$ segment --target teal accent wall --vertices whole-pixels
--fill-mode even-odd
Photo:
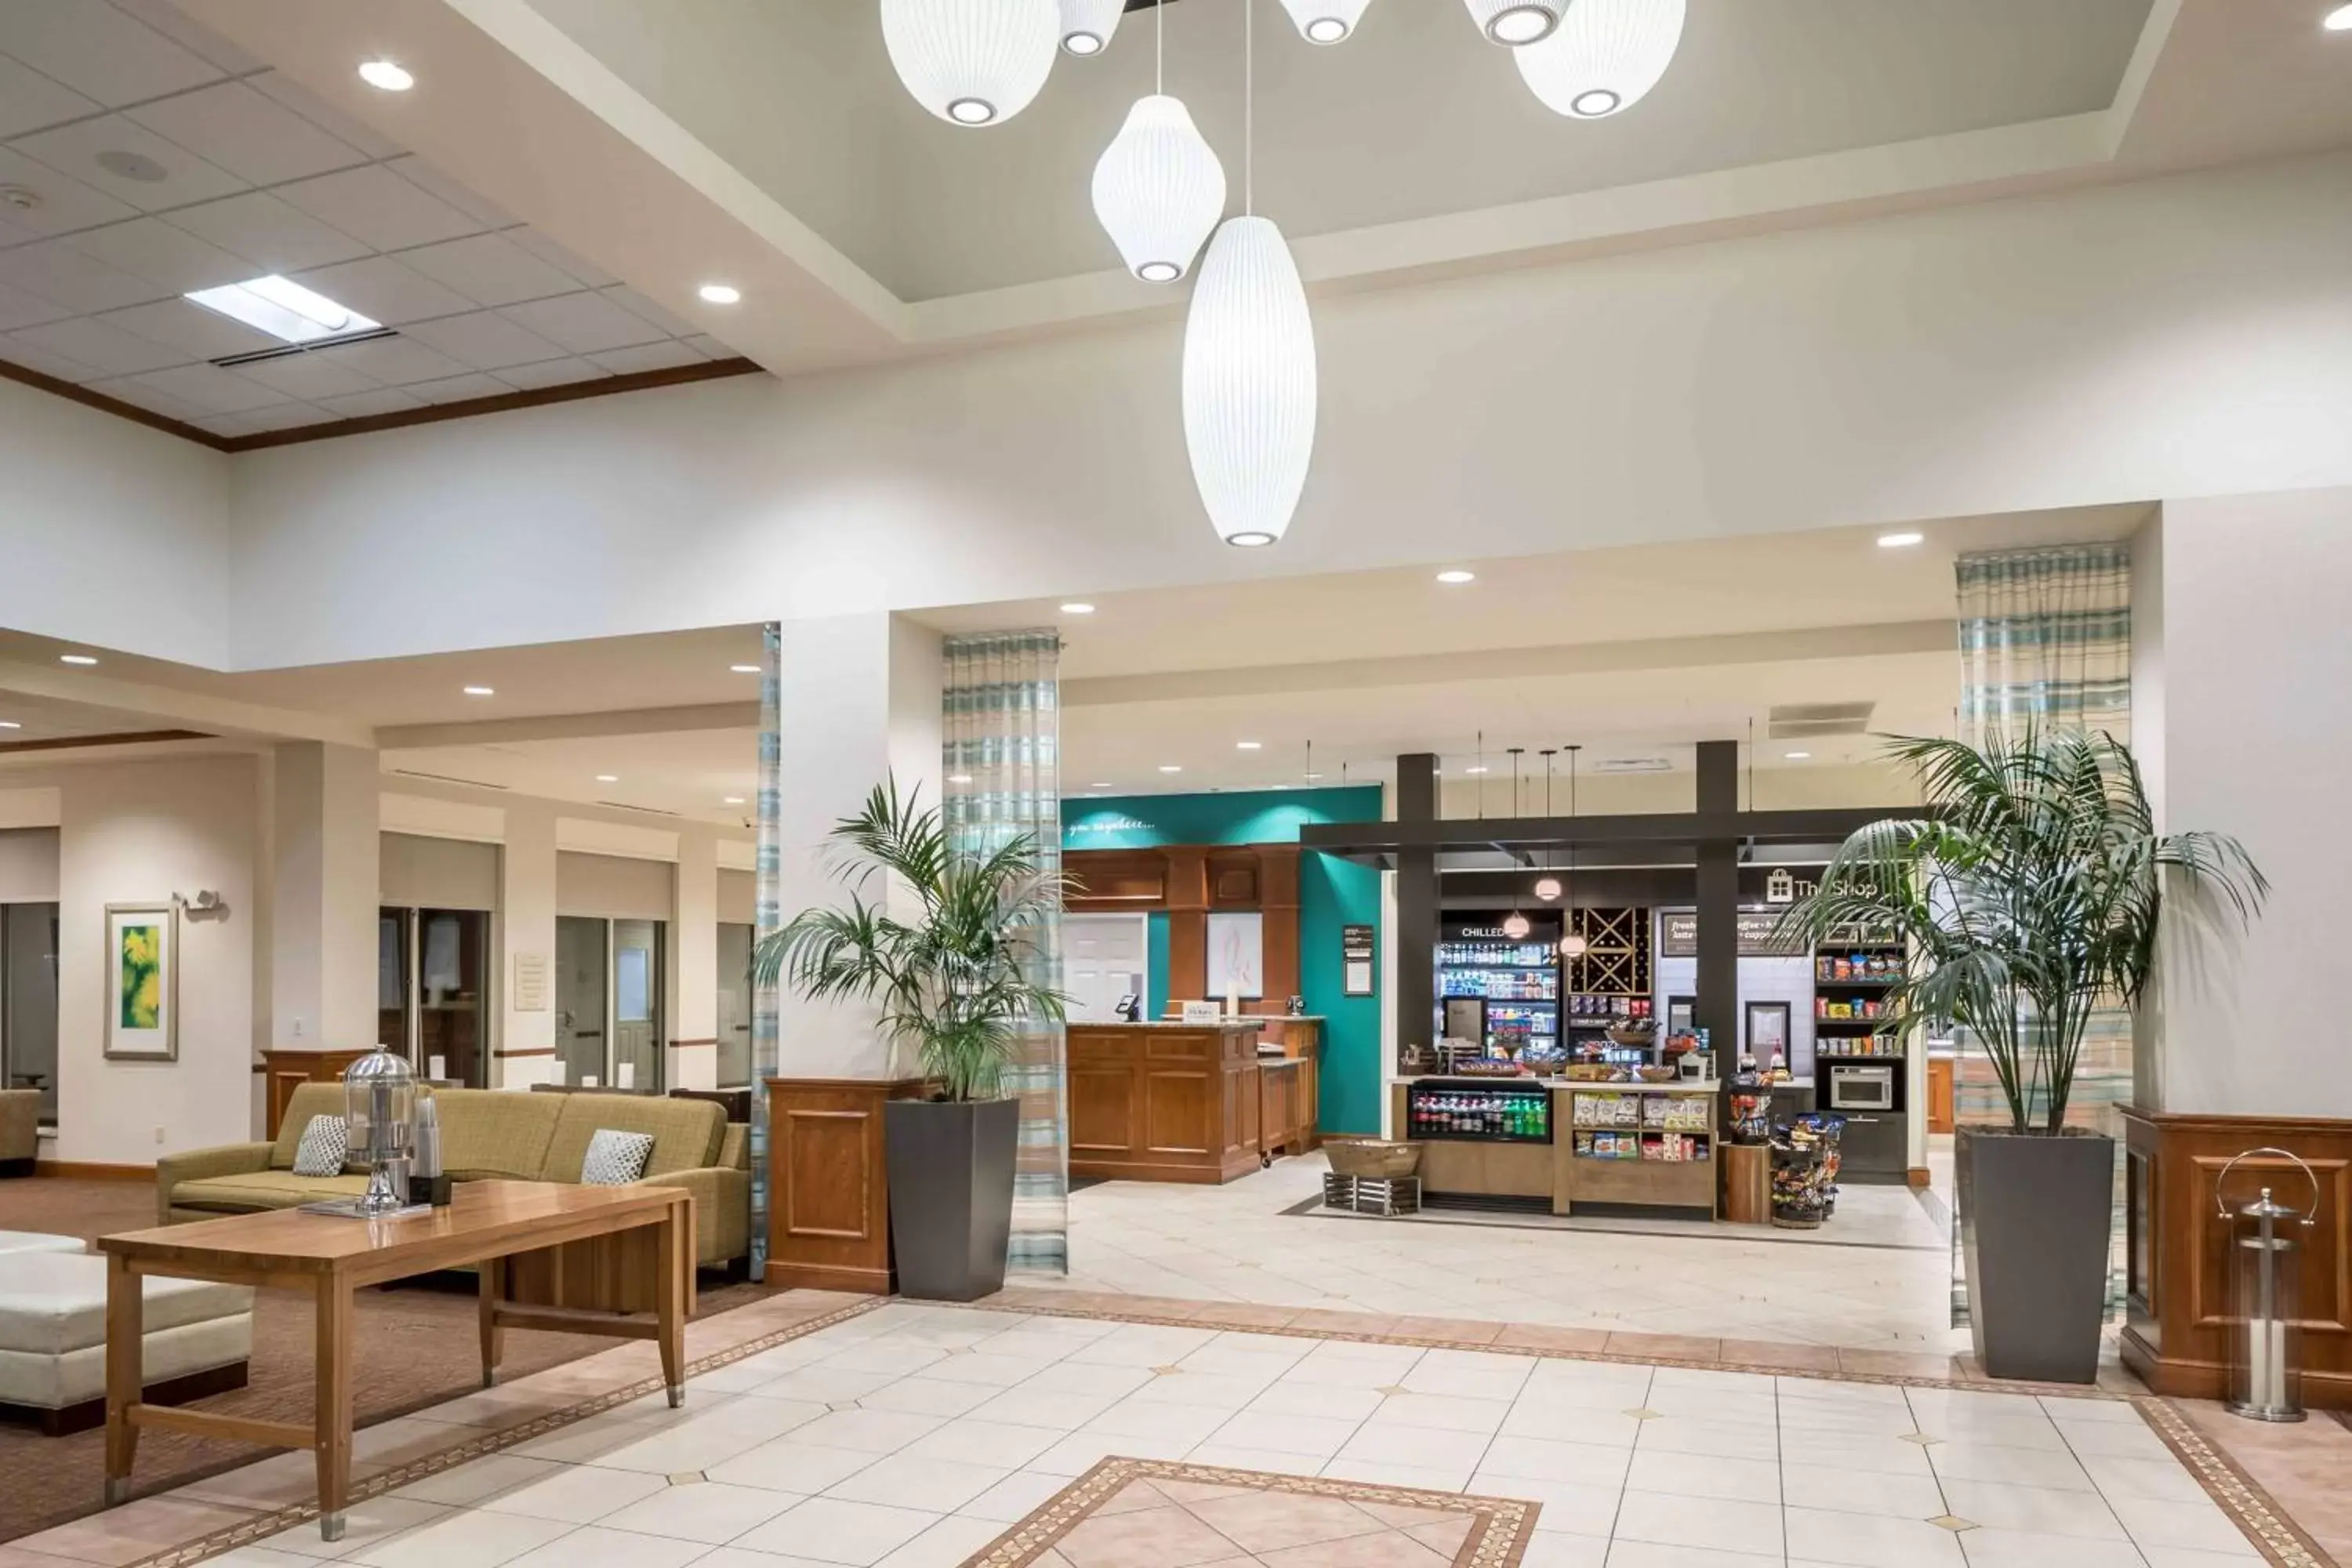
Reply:
[[[1381,1125],[1381,997],[1343,997],[1341,926],[1380,923],[1380,874],[1370,868],[1310,852],[1300,862],[1301,991],[1308,1012],[1326,1017],[1318,1124],[1327,1131],[1378,1134]],[[1065,849],[1145,848],[1174,844],[1212,845],[1296,843],[1306,824],[1380,820],[1382,814],[1381,786],[1374,784],[1323,789],[1066,799],[1063,804]],[[1149,916],[1150,1017],[1160,1016],[1168,1004],[1168,918],[1163,911]]]
[[[1144,1019],[1158,1019],[1166,1013],[1169,1002],[1169,952],[1170,932],[1169,916],[1163,910],[1148,913],[1147,951],[1147,994],[1143,1016]]]

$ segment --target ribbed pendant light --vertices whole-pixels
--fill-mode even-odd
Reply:
[[[1285,6],[1303,37],[1312,44],[1328,45],[1339,43],[1352,36],[1370,0],[1282,0]]]
[[[1465,0],[1465,6],[1484,36],[1493,42],[1509,47],[1524,47],[1550,36],[1560,24],[1563,13],[1570,8],[1570,0]]]
[[[1200,266],[1187,321],[1182,375],[1182,400],[1187,443],[1196,484],[1214,528],[1227,543],[1245,547],[1272,545],[1286,532],[1298,502],[1311,458],[1318,398],[1313,327],[1299,276],[1280,230],[1271,220],[1255,215],[1250,176],[1253,126],[1254,50],[1245,37],[1245,214],[1219,226]],[[1245,28],[1254,22],[1254,3],[1244,2]]]
[[[1573,118],[1600,119],[1621,111],[1643,99],[1663,78],[1676,51],[1685,26],[1685,0],[1577,0],[1559,27],[1541,43],[1514,51],[1514,60],[1531,91],[1555,112]]]
[[[1107,49],[1125,11],[1125,0],[1058,0],[1060,16],[1060,46],[1065,52],[1080,57],[1097,56]]]
[[[1223,210],[1227,187],[1222,167],[1181,100],[1157,91],[1136,101],[1117,137],[1098,160],[1092,181],[1093,208],[1133,275],[1148,282],[1169,283],[1182,278]]]
[[[914,98],[936,116],[963,127],[996,124],[1012,118],[1034,100],[1049,74],[1061,34],[1059,0],[881,0],[880,16],[887,50],[900,79]]]

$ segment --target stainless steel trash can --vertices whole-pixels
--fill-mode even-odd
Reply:
[[[2302,1245],[2299,1233],[2315,1224],[2320,1186],[2309,1166],[2290,1152],[2268,1147],[2243,1152],[2226,1163],[2215,1186],[2219,1215],[2231,1223],[2229,1305],[2237,1329],[2231,1339],[2227,1407],[2250,1419],[2289,1423],[2305,1419],[2301,1399]],[[2222,1191],[2231,1172],[2240,1161],[2264,1156],[2291,1161],[2309,1184],[2310,1205],[2299,1210],[2277,1201],[2271,1187],[2262,1187],[2258,1198],[2232,1212]]]

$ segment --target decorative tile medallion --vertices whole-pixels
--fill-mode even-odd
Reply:
[[[1118,1563],[1215,1563],[1226,1568],[1276,1563],[1310,1565],[1442,1561],[1457,1568],[1517,1568],[1528,1548],[1540,1506],[1536,1502],[1153,1460],[1113,1458],[1103,1460],[966,1563],[966,1568],[1020,1568]]]

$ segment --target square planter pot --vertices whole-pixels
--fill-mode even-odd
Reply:
[[[1003,1288],[1008,1254],[1020,1109],[1016,1099],[961,1103],[901,1100],[885,1102],[885,1159],[889,1189],[891,1242],[901,1295],[917,1299],[969,1302]]]
[[[1956,1135],[1956,1183],[1975,1356],[1991,1377],[2080,1384],[2095,1381],[2108,1279],[2115,1168],[2115,1140],[2095,1134],[2039,1135],[1963,1128]]]

